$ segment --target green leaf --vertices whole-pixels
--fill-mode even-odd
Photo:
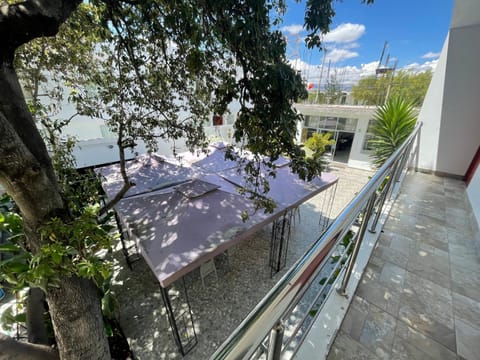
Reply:
[[[111,322],[105,321],[104,324],[105,333],[107,337],[112,337],[113,335],[113,329],[111,324],[109,323]]]
[[[13,253],[22,251],[23,250],[20,246],[13,244],[0,244],[0,252],[13,252]]]

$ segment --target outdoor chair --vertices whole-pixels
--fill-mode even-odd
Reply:
[[[208,275],[213,273],[215,276],[216,280],[218,280],[218,277],[214,261],[214,259],[212,259],[207,261],[200,266],[200,273],[202,284],[202,285],[205,289],[205,282],[204,280]]]
[[[223,254],[226,256],[228,264],[231,269],[232,266],[232,262],[234,254],[238,251],[237,246],[233,246],[226,250]]]

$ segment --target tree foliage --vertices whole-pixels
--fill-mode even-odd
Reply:
[[[305,147],[311,151],[311,157],[318,163],[323,167],[325,165],[322,157],[326,150],[327,146],[331,146],[331,145],[335,144],[335,140],[331,138],[333,134],[328,132],[324,133],[320,133],[316,132],[305,141]]]
[[[432,77],[432,72],[429,70],[421,73],[413,73],[406,71],[399,71],[393,76],[390,75],[381,77],[371,76],[360,79],[357,85],[352,86],[352,94],[355,101],[365,105],[382,105],[385,101],[387,94],[392,97],[401,97],[415,106],[421,106]]]
[[[414,129],[417,118],[417,114],[414,105],[398,97],[388,99],[385,105],[380,106],[376,111],[373,117],[375,122],[371,130],[373,137],[369,142],[373,148],[373,162],[376,167],[380,167],[408,137]]]

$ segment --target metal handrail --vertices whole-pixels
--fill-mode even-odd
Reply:
[[[257,349],[272,329],[278,328],[279,321],[296,303],[307,290],[313,280],[320,270],[322,263],[326,260],[330,250],[337,242],[341,241],[345,233],[365,207],[387,176],[393,173],[389,180],[393,182],[399,167],[399,162],[405,163],[403,156],[411,147],[423,123],[417,123],[415,129],[401,146],[392,154],[351,202],[345,208],[336,219],[308,250],[303,257],[296,262],[292,267],[257,305],[212,356],[210,360],[217,360],[248,359]]]

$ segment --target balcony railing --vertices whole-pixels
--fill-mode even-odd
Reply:
[[[304,255],[292,267],[262,300],[212,356],[210,360],[231,359],[264,359],[273,360],[293,357],[313,323],[314,318],[321,315],[323,300],[334,289],[332,285],[337,276],[343,276],[338,281],[337,292],[344,295],[356,262],[358,252],[366,231],[375,232],[379,220],[387,202],[391,200],[395,189],[400,186],[406,171],[417,153],[421,122],[408,138],[375,174],[358,194],[346,207]]]

